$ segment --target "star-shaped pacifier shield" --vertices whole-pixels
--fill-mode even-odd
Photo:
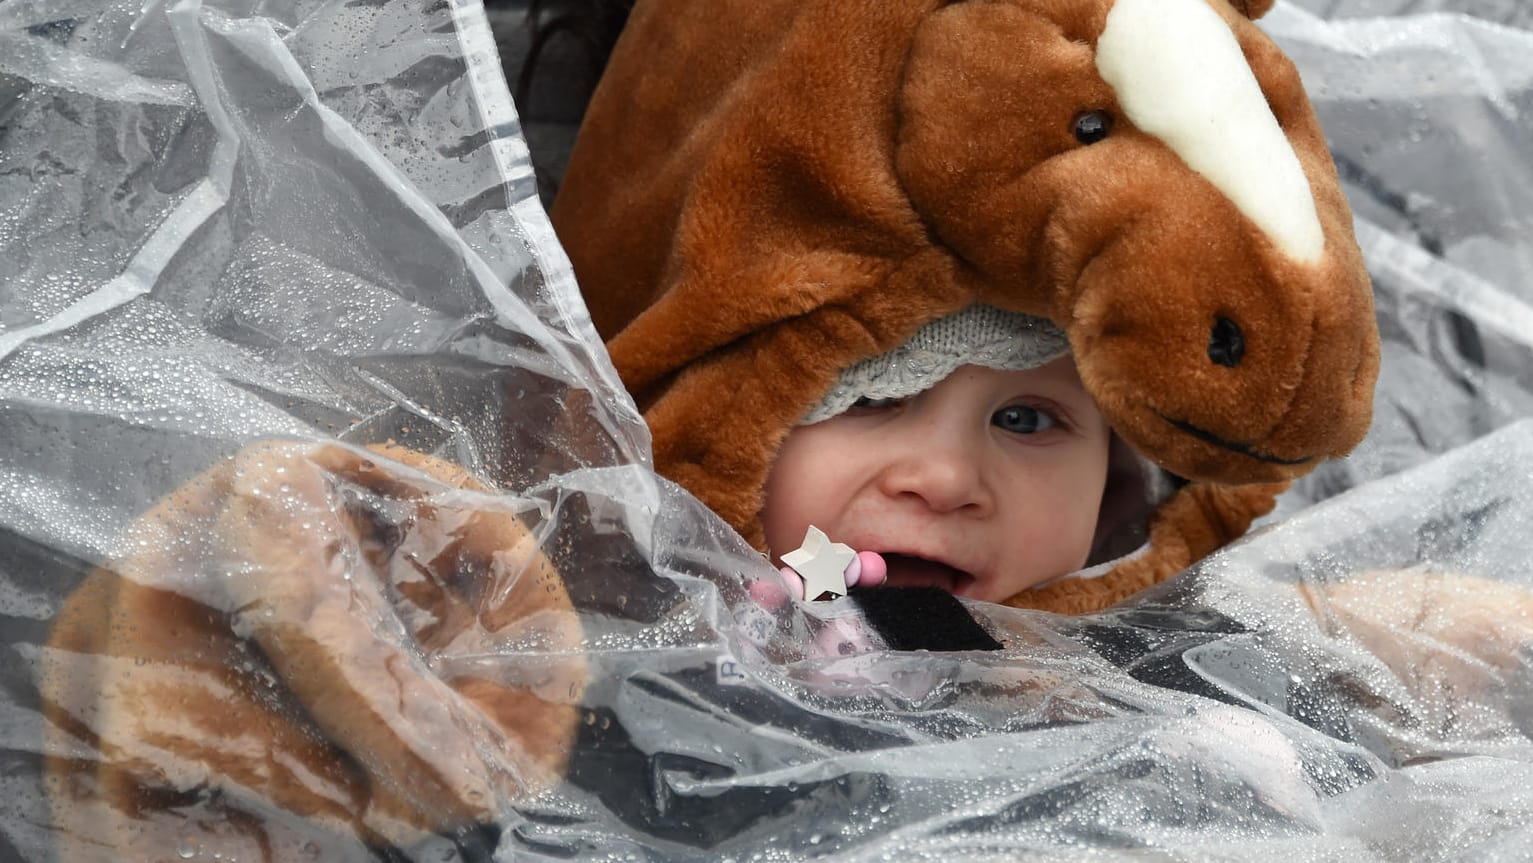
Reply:
[[[811,525],[808,529],[801,547],[782,556],[781,561],[798,573],[804,581],[804,598],[816,601],[825,601],[845,596],[847,591],[844,573],[857,554],[852,548],[842,543],[832,543],[823,531]]]

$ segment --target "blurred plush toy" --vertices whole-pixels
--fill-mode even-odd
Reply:
[[[1272,3],[1216,0],[1009,0],[1005,2],[652,0],[638,4],[588,111],[553,213],[600,333],[654,432],[655,462],[763,549],[762,488],[780,443],[851,365],[900,346],[921,326],[977,303],[1048,318],[1066,333],[1082,379],[1122,441],[1188,483],[1162,503],[1149,526],[1150,547],[1099,578],[1069,579],[1015,596],[1013,604],[1075,613],[1105,606],[1178,571],[1242,534],[1292,478],[1356,446],[1368,427],[1379,355],[1370,286],[1326,144],[1292,64],[1252,22]]]
[[[59,612],[40,681],[51,744],[49,792],[60,839],[59,860],[162,860],[172,856],[230,860],[334,859],[353,852],[357,838],[378,848],[413,848],[431,841],[456,844],[464,859],[487,859],[495,838],[483,832],[495,813],[562,774],[574,735],[585,678],[584,660],[566,650],[582,637],[560,577],[514,513],[475,502],[482,485],[451,465],[401,448],[378,446],[376,460],[340,447],[273,443],[254,446],[186,485],[139,520],[125,539],[125,558],[95,570]],[[502,662],[484,671],[472,659],[491,649],[540,652],[511,668]]]

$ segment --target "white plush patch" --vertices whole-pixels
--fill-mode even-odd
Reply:
[[[1122,109],[1133,125],[1163,141],[1193,169],[1207,178],[1292,257],[1311,264],[1321,257],[1325,242],[1310,189],[1297,157],[1271,111],[1229,25],[1203,0],[1116,0],[1097,45],[1096,60],[1099,73],[1115,91]]]

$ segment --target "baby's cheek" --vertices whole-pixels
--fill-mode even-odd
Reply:
[[[1087,561],[1093,541],[1102,500],[1100,481],[1095,480],[1099,470],[1064,471],[1054,481],[1047,505],[1034,510],[1032,533],[1038,546],[1047,549],[1040,562],[1044,578],[1078,570]]]
[[[774,563],[780,564],[781,555],[799,548],[804,541],[807,528],[812,524],[819,525],[802,488],[785,486],[775,489],[769,486],[761,516],[764,533]]]
[[[969,594],[974,598],[994,602],[1001,602],[1021,592],[1082,568],[1089,553],[1090,535],[1080,538],[1079,531],[1056,519],[1013,532],[1006,560],[997,577],[975,587]]]
[[[1095,538],[1098,519],[1101,507],[1101,497],[1097,496],[1087,501],[1079,502],[1075,509],[1075,516],[1068,532],[1062,531],[1061,536],[1069,536],[1071,541],[1061,550],[1064,558],[1061,564],[1067,572],[1079,569],[1086,564]]]

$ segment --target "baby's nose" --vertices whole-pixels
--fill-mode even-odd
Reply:
[[[981,460],[974,446],[960,436],[934,430],[923,435],[915,436],[895,459],[891,459],[882,476],[882,487],[885,493],[895,497],[907,496],[919,499],[928,509],[938,512],[970,511],[976,513],[988,511],[994,503],[983,473]]]

